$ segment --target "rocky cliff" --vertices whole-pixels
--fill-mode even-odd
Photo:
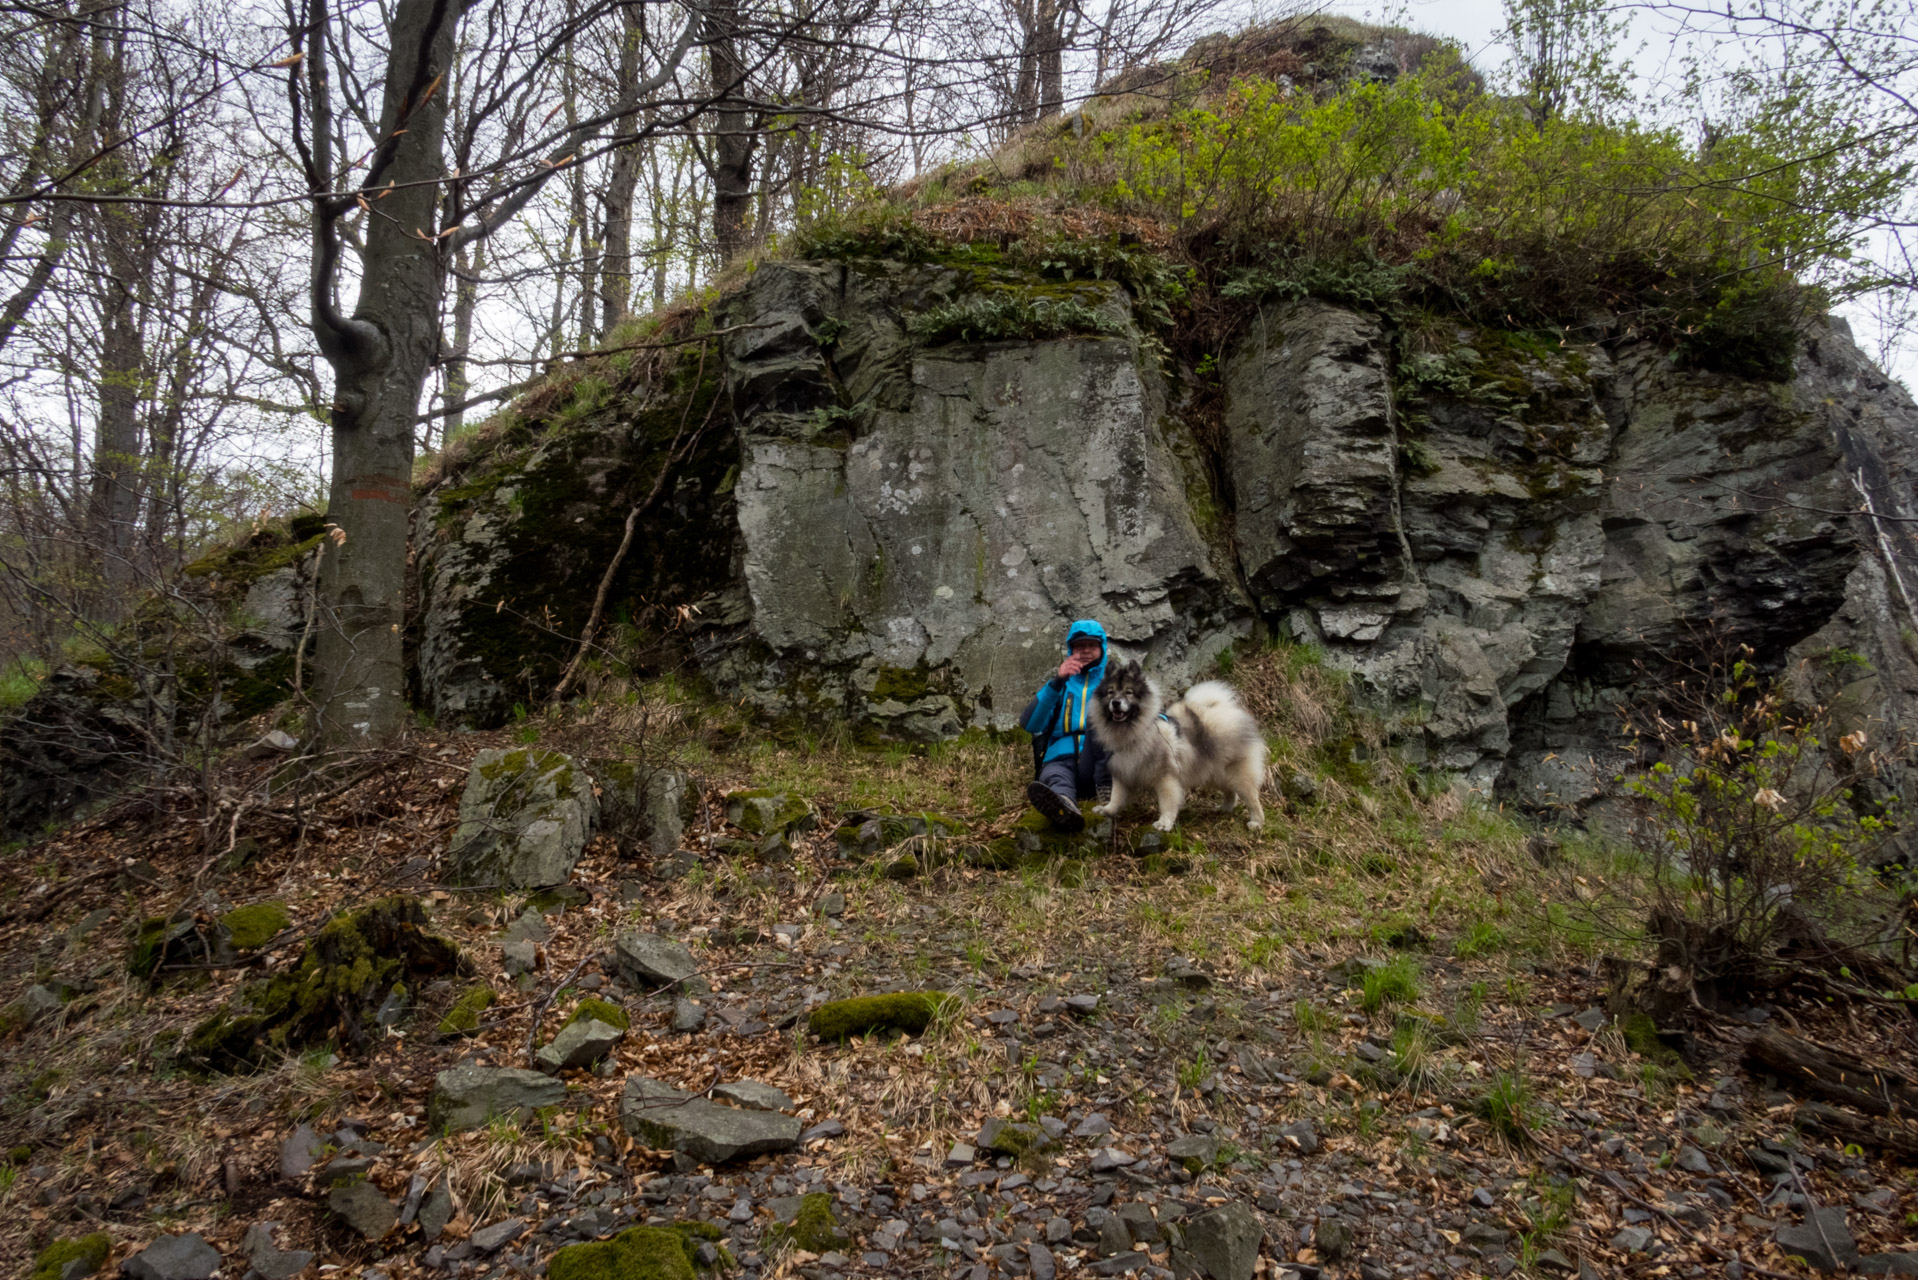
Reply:
[[[1832,322],[1805,337],[1791,381],[1761,382],[1681,367],[1652,343],[1610,335],[1586,343],[1462,327],[1412,338],[1376,315],[1312,299],[1257,306],[1214,360],[1179,368],[1118,283],[1045,281],[996,263],[861,260],[764,263],[717,311],[727,333],[701,374],[719,428],[678,481],[672,517],[654,527],[655,554],[616,590],[656,607],[679,600],[678,636],[718,688],[773,715],[853,718],[891,736],[929,740],[976,726],[1004,729],[1051,667],[1067,620],[1095,615],[1173,685],[1260,629],[1322,647],[1328,662],[1355,674],[1410,759],[1535,806],[1582,803],[1608,775],[1619,743],[1616,707],[1720,646],[1746,643],[1779,670],[1805,657],[1818,695],[1894,732],[1913,715],[1912,460],[1918,412]],[[614,395],[500,464],[480,458],[425,499],[422,520],[422,699],[443,718],[493,724],[551,674],[618,533],[636,479],[656,471],[659,442]],[[922,318],[979,298],[1070,310],[1080,331],[1006,340],[924,325]],[[543,614],[559,625],[484,623]]]

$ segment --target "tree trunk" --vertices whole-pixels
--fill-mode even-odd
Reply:
[[[602,237],[604,247],[600,281],[602,332],[609,332],[625,317],[632,299],[632,217],[641,164],[640,145],[629,142],[614,153],[608,184],[603,200],[605,221]],[[636,134],[639,121],[636,96],[644,34],[644,7],[636,4],[623,7],[617,90],[621,102],[634,102],[634,109],[621,116],[616,126],[619,136],[630,138]]]
[[[737,37],[738,0],[717,0],[707,8],[706,27],[713,91],[718,103],[714,112],[715,129],[711,137],[709,162],[713,184],[713,222],[715,246],[722,269],[744,250],[748,242],[746,222],[752,199],[752,165],[758,137],[751,127],[747,110],[739,99],[745,87],[745,74],[739,53]]]
[[[433,235],[447,100],[438,83],[452,63],[458,8],[442,0],[397,0],[379,135],[392,154],[374,180],[358,300],[352,320],[342,323],[331,305],[332,264],[325,259],[327,240],[317,247],[314,331],[336,379],[331,421],[333,457],[327,518],[345,537],[325,543],[319,590],[322,617],[316,635],[318,739],[329,750],[371,746],[393,739],[405,722],[402,634],[415,425],[419,398],[438,346],[442,271]],[[314,217],[327,218],[333,211],[320,207]],[[336,235],[328,222],[319,235]]]
[[[484,269],[485,241],[480,241],[457,251],[455,259],[456,273],[454,289],[453,340],[447,358],[445,378],[445,401],[450,406],[462,405],[471,393],[468,360],[478,293],[477,277]],[[441,429],[441,448],[445,447],[464,429],[464,409],[455,408],[447,414]]]

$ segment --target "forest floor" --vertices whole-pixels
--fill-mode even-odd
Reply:
[[[1902,1008],[1780,1001],[1711,1018],[1682,1060],[1607,1016],[1601,957],[1636,954],[1636,860],[1585,839],[1550,840],[1455,792],[1424,797],[1359,763],[1320,774],[1314,800],[1277,807],[1262,834],[1203,804],[1181,822],[1195,846],[1171,862],[1110,851],[998,872],[957,863],[904,879],[843,855],[832,831],[843,814],[876,805],[953,814],[979,839],[1012,830],[1030,761],[1024,744],[986,740],[878,749],[725,729],[675,738],[674,759],[699,781],[701,804],[677,863],[593,839],[564,904],[449,890],[438,881],[473,755],[517,740],[592,755],[633,723],[591,715],[532,720],[499,733],[416,733],[297,816],[251,820],[253,858],[235,871],[208,857],[200,817],[184,803],[87,822],[7,855],[0,1003],[64,981],[65,1005],[0,1041],[0,1206],[21,1228],[0,1233],[0,1272],[24,1275],[49,1241],[105,1231],[114,1266],[163,1235],[198,1232],[232,1280],[272,1259],[242,1241],[254,1223],[279,1223],[278,1248],[313,1252],[312,1268],[388,1278],[536,1276],[559,1247],[642,1223],[708,1222],[745,1276],[1242,1274],[1342,1277],[1805,1274],[1798,1230],[1842,1256],[1918,1254],[1918,1176],[1876,1152],[1799,1133],[1792,1098],[1741,1065],[1751,1037],[1778,1027],[1885,1064],[1918,1062],[1918,1024]],[[247,1075],[198,1075],[174,1061],[184,1033],[262,969],[284,968],[328,915],[394,893],[419,894],[439,931],[503,994],[474,1037],[442,1041],[432,1032],[460,985],[443,979],[363,1053],[311,1051]],[[566,1099],[537,1122],[434,1135],[425,1120],[435,1075],[460,1063],[517,1068],[586,995],[621,1003],[633,1026],[601,1071],[565,1072]],[[622,1080],[638,1074],[702,1092],[723,1081],[759,1080],[788,1094],[805,1134],[790,1151],[709,1167],[635,1143],[618,1119]],[[286,903],[295,927],[247,966],[128,975],[128,945],[138,921],[183,910],[206,915],[269,899]],[[288,1142],[304,1124],[395,1205],[444,1179],[456,1212],[435,1241],[414,1221],[367,1241],[328,1210],[321,1169],[283,1173]],[[807,1010],[845,995],[936,987],[960,1002],[923,1035],[823,1043],[806,1033]],[[803,796],[819,820],[778,864],[727,852],[724,794],[747,786]],[[701,964],[700,1030],[674,1031],[675,995],[622,982],[608,952],[628,928],[680,941]],[[1054,1141],[1015,1159],[983,1148],[980,1129],[995,1118],[1039,1124]],[[831,1197],[829,1234],[779,1246],[772,1227],[816,1191]],[[503,973],[502,931],[537,942],[532,973]],[[225,767],[234,788],[254,786],[274,765],[236,759]],[[1217,1209],[1239,1204],[1262,1228],[1247,1246]]]

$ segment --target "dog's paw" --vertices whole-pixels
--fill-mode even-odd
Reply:
[[[1094,805],[1090,811],[1094,814],[1102,816],[1113,816],[1114,810],[1110,804],[1104,805]]]
[[[1162,832],[1171,832],[1176,824],[1176,818],[1162,818],[1154,823],[1155,828]]]
[[[1249,830],[1253,832],[1258,832],[1262,830],[1264,826],[1264,819],[1248,819],[1247,824]]]

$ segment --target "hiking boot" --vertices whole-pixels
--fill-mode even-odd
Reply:
[[[1054,830],[1067,834],[1076,834],[1084,830],[1085,821],[1077,806],[1037,780],[1028,784],[1027,793],[1029,801],[1046,819]]]

